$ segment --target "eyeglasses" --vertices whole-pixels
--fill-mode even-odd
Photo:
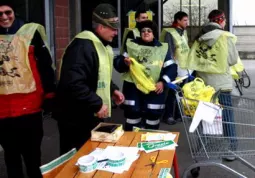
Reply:
[[[142,33],[149,32],[147,33],[152,33],[152,30],[149,28],[145,28],[141,30]]]
[[[4,15],[2,14],[6,14],[7,16],[12,14],[13,11],[11,10],[6,10],[8,11],[0,12],[0,17]]]
[[[149,19],[148,18],[147,16],[142,16],[144,17],[140,17],[140,19],[145,20]]]

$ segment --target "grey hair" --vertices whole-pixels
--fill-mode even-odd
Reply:
[[[100,24],[94,21],[92,21],[92,28],[95,32],[96,29]]]

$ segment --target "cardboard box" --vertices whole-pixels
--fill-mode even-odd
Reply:
[[[99,125],[94,128],[91,132],[91,141],[107,142],[116,143],[119,139],[124,133],[123,126],[120,124],[104,123],[100,123]],[[110,125],[114,125],[119,126],[111,133],[109,133],[96,131],[97,129],[103,126],[108,126]]]

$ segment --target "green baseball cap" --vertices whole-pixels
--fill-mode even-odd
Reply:
[[[118,29],[119,25],[119,20],[117,15],[116,10],[113,6],[109,4],[103,3],[104,4],[99,4],[94,10],[93,12],[92,19],[94,22],[99,23],[103,25],[107,26],[114,29]]]

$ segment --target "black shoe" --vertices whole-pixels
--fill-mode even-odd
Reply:
[[[222,158],[226,161],[231,162],[237,159],[236,158],[235,156],[227,156]]]
[[[173,117],[170,117],[166,119],[165,118],[164,122],[169,125],[175,125],[177,123],[176,120],[173,119]]]
[[[182,118],[178,118],[174,120],[176,120],[176,122],[180,123],[178,122],[182,122]]]

